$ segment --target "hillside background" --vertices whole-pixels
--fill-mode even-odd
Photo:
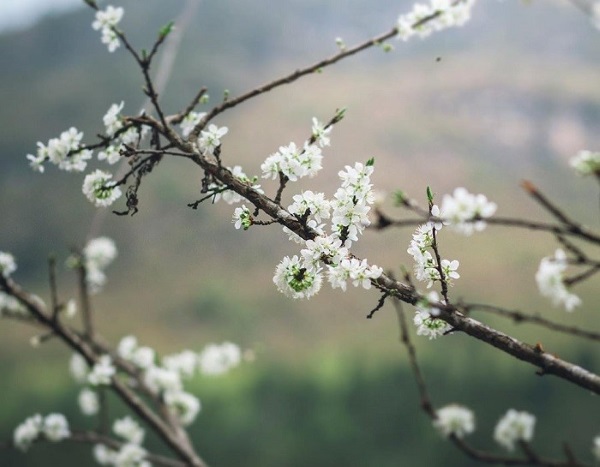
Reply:
[[[192,385],[204,408],[192,430],[200,454],[213,466],[366,466],[464,466],[473,465],[438,436],[419,409],[417,395],[398,336],[395,314],[388,305],[369,321],[364,318],[380,297],[375,292],[323,290],[309,302],[286,300],[271,284],[278,260],[299,250],[275,227],[236,231],[230,222],[232,206],[203,204],[196,212],[186,205],[199,197],[201,173],[179,160],[167,160],[145,182],[140,193],[140,212],[133,217],[107,216],[100,233],[114,238],[120,251],[104,292],[95,299],[100,332],[112,343],[131,332],[163,354],[229,339],[254,353],[255,359],[224,378],[196,380]],[[475,6],[473,20],[463,28],[444,31],[424,41],[394,42],[394,53],[373,50],[252,101],[219,117],[217,123],[229,127],[222,155],[225,165],[241,164],[248,175],[260,174],[260,163],[281,145],[306,139],[313,115],[325,121],[340,107],[348,107],[347,117],[334,129],[321,176],[286,191],[286,203],[299,187],[334,193],[342,166],[376,157],[375,187],[389,195],[399,188],[425,203],[425,186],[430,185],[439,197],[462,185],[499,203],[498,214],[549,220],[519,188],[520,180],[529,179],[583,223],[598,228],[598,185],[575,177],[567,162],[580,149],[600,149],[600,34],[578,10],[564,1],[484,1]],[[13,252],[19,264],[15,278],[44,298],[48,297],[46,258],[51,251],[64,259],[72,246],[83,246],[96,211],[80,192],[83,177],[50,169],[43,176],[29,170],[25,155],[72,125],[84,131],[89,142],[102,127],[101,117],[113,102],[125,101],[125,113],[135,114],[143,102],[140,75],[123,49],[109,55],[90,25],[94,14],[85,9],[43,20],[31,29],[0,35],[0,250]],[[277,1],[205,0],[187,31],[162,103],[168,112],[177,112],[204,85],[216,103],[226,88],[234,95],[336,52],[334,39],[340,35],[349,46],[391,28],[400,13],[410,10],[412,2],[379,0],[283,0]],[[593,397],[556,379],[536,377],[532,368],[457,334],[435,341],[416,341],[435,404],[460,403],[475,409],[479,428],[473,439],[482,447],[490,447],[494,423],[509,407],[526,410],[539,416],[534,446],[557,456],[565,439],[585,458],[598,431],[598,401]],[[540,312],[554,320],[597,329],[598,287],[591,283],[575,289],[585,302],[572,316],[550,306],[537,292],[534,276],[540,260],[557,247],[550,236],[490,227],[484,234],[467,239],[442,231],[443,256],[461,260],[461,276],[451,296]],[[17,323],[4,322],[0,330],[0,439],[10,437],[15,426],[32,413],[64,412],[77,427],[91,426],[77,412],[67,366],[68,352],[52,340],[37,350],[28,345],[34,331]],[[138,48],[150,46],[159,27],[180,14],[182,1],[121,1],[126,11],[122,25]],[[489,323],[598,372],[600,362],[597,349],[533,327],[519,326],[482,316]],[[357,253],[394,272],[411,264],[406,250],[412,231],[368,232],[357,246]],[[89,447],[39,445],[26,454],[0,450],[0,466],[93,465]],[[61,297],[73,296],[75,277],[61,269]],[[387,203],[388,212],[398,217],[406,214]]]

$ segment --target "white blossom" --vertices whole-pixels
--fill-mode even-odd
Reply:
[[[289,297],[294,299],[303,298],[309,298],[316,294],[320,289],[322,282],[322,277],[319,270],[304,264],[302,260],[296,255],[291,258],[287,256],[277,265],[273,279],[279,291]]]
[[[74,299],[70,299],[70,301],[69,299],[65,305],[64,310],[64,312],[65,316],[70,319],[76,316],[77,312],[77,303]]]
[[[470,18],[471,10],[476,0],[465,0],[458,2],[454,2],[450,0],[432,0],[430,5],[420,4],[415,4],[412,11],[399,17],[397,25],[398,33],[398,37],[405,41],[415,35],[417,35],[422,38],[429,36],[432,32],[442,30],[450,27],[461,26],[465,24]]]
[[[498,422],[494,431],[494,439],[503,447],[510,451],[514,450],[515,443],[519,441],[529,442],[533,437],[535,422],[535,416],[526,412],[519,412],[511,408]]]
[[[46,416],[44,420],[42,429],[45,436],[48,440],[53,442],[57,442],[70,437],[71,434],[69,428],[67,420],[65,416],[61,414],[54,413]]]
[[[181,127],[183,137],[186,138],[189,136],[193,129],[206,115],[206,113],[200,113],[191,111],[184,117],[180,124],[180,129]]]
[[[103,117],[103,122],[105,126],[107,135],[112,136],[119,130],[123,127],[123,122],[119,115],[124,106],[124,102],[122,100],[120,104],[112,104],[108,111]]]
[[[80,409],[83,414],[89,416],[97,414],[99,411],[100,405],[98,396],[97,392],[92,390],[88,388],[83,388],[80,392],[78,396],[78,404]]]
[[[228,127],[220,127],[220,128],[213,124],[210,124],[207,130],[202,130],[200,136],[198,140],[198,144],[200,151],[204,154],[214,154],[214,150],[221,145],[221,138],[228,133]]]
[[[143,377],[144,382],[152,392],[156,394],[167,391],[178,391],[182,390],[182,384],[180,375],[178,372],[168,369],[156,366],[151,366],[145,370]]]
[[[570,160],[570,164],[579,175],[583,175],[600,174],[600,152],[594,152],[587,150],[583,150]],[[600,12],[600,2],[595,5]]]
[[[347,281],[351,281],[355,287],[361,286],[366,289],[371,289],[371,281],[381,276],[383,269],[375,265],[369,266],[366,259],[360,260],[356,258],[344,258],[336,265],[327,265],[328,273],[327,271],[328,280],[332,288],[341,288],[344,292],[347,287]]]
[[[75,381],[81,384],[86,382],[89,372],[89,367],[84,357],[77,353],[74,353],[70,360],[69,368],[71,375]]]
[[[113,366],[111,357],[108,355],[103,355],[99,357],[97,364],[96,362],[91,371],[88,375],[87,380],[91,385],[96,386],[105,385],[109,385],[113,376],[115,375],[116,371],[115,367]]]
[[[119,343],[117,347],[117,352],[120,357],[126,360],[132,360],[134,353],[138,346],[136,336],[129,335],[122,338]]]
[[[201,405],[199,399],[191,394],[181,391],[170,391],[165,393],[164,400],[169,409],[185,427],[186,426],[190,425],[196,418],[201,408]]]
[[[16,263],[14,258],[11,254],[6,252],[0,251],[0,274],[6,278],[10,276],[17,268]]]
[[[147,451],[139,445],[132,443],[127,443],[122,446],[119,451],[115,452],[114,463],[115,467],[150,467],[151,465],[147,460],[146,462]]]
[[[241,207],[236,208],[232,217],[232,221],[236,229],[244,228],[242,230],[247,230],[252,224],[252,217],[250,212],[248,208],[244,205]]]
[[[221,344],[211,344],[206,346],[198,356],[198,363],[201,372],[206,375],[221,375],[227,372],[231,369],[239,365],[241,361],[241,349],[236,345],[229,342],[224,342]]]
[[[182,378],[191,378],[195,373],[198,362],[198,357],[196,353],[190,350],[186,350],[177,354],[169,355],[162,358],[163,367],[171,371],[177,372]]]
[[[69,129],[61,133],[59,137],[50,139],[46,145],[40,142],[37,143],[38,149],[35,156],[28,154],[27,158],[30,162],[32,169],[41,173],[44,171],[43,162],[48,161],[56,165],[60,170],[81,172],[87,167],[87,160],[91,159],[93,154],[91,150],[82,148],[81,141],[83,137],[83,132],[78,131],[74,126]]]
[[[475,231],[481,231],[487,226],[483,219],[491,217],[495,212],[497,208],[496,204],[487,200],[486,196],[482,194],[474,195],[468,192],[465,188],[460,187],[455,189],[452,196],[448,195],[444,195],[441,208],[440,207],[441,216],[454,230],[465,235],[470,235]]]
[[[101,30],[101,41],[108,46],[109,52],[113,52],[119,47],[120,43],[114,28],[121,20],[124,12],[123,8],[119,7],[116,8],[110,5],[104,10],[100,10],[96,12],[95,20],[92,24],[93,29],[97,30]]]
[[[105,160],[108,164],[112,165],[116,163],[120,160],[121,156],[120,152],[120,147],[115,146],[110,144],[105,150],[98,153],[98,160]]]
[[[94,458],[97,463],[101,465],[114,465],[116,457],[116,452],[110,449],[102,444],[95,444],[93,451]]]
[[[13,441],[16,447],[25,452],[38,437],[42,429],[43,423],[42,415],[36,414],[36,415],[29,417],[16,428],[13,434]]]
[[[113,424],[112,428],[114,433],[118,436],[122,438],[129,443],[138,445],[142,444],[145,434],[144,430],[141,427],[135,420],[128,416],[116,420]]]
[[[110,181],[112,174],[98,169],[85,177],[82,189],[85,196],[97,207],[106,207],[110,205],[120,197],[122,193],[119,187],[115,186],[115,181]]]
[[[313,117],[312,120],[312,135],[315,139],[318,145],[322,148],[330,145],[330,139],[328,135],[334,127],[330,126],[326,129],[323,124],[319,122],[317,118]]]
[[[463,438],[464,436],[473,432],[475,428],[475,421],[473,412],[469,409],[459,405],[453,404],[444,407],[436,411],[436,418],[433,424],[439,430],[443,436],[447,437],[453,435],[459,438]]]
[[[90,240],[83,249],[83,254],[86,270],[86,279],[91,293],[96,293],[100,291],[106,282],[106,277],[103,270],[117,257],[117,249],[113,240],[107,237],[99,237]]]
[[[0,316],[4,313],[19,315],[23,316],[28,314],[27,309],[15,298],[3,292],[0,292]]]
[[[331,205],[323,193],[314,193],[309,190],[293,196],[293,203],[288,207],[288,211],[292,214],[301,217],[305,215],[307,211],[309,211],[309,215],[318,222],[330,218]]]
[[[303,177],[307,176],[312,177],[322,168],[321,163],[323,157],[320,148],[315,145],[305,145],[301,150],[293,141],[287,146],[281,146],[277,152],[267,157],[261,166],[262,174],[263,178],[272,179],[278,178],[280,171],[289,180],[293,182]]]
[[[417,329],[417,335],[428,337],[431,340],[443,335],[452,329],[450,325],[437,317],[439,314],[439,309],[435,308],[432,304],[440,301],[437,292],[431,290],[425,298],[418,301],[416,305],[416,312],[413,321]]]
[[[539,289],[541,294],[550,299],[555,306],[560,305],[564,306],[567,311],[573,311],[573,309],[581,304],[581,300],[577,295],[573,294],[568,291],[564,282],[564,272],[567,267],[567,260],[565,252],[560,249],[556,249],[554,257],[546,257],[542,259],[535,277]]]

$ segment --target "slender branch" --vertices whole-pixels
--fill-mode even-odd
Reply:
[[[87,270],[83,254],[79,254],[79,259],[77,268],[78,284],[80,308],[83,321],[83,324],[85,335],[88,339],[93,340],[95,335],[94,325],[92,315],[93,312],[90,297],[89,286],[87,280]]]
[[[56,280],[56,257],[53,255],[51,255],[48,260],[49,283],[50,289],[51,300],[51,304],[53,319],[57,321],[60,310],[60,306],[58,296],[58,292]]]
[[[461,304],[463,310],[468,313],[476,309],[512,319],[515,323],[528,322],[540,325],[552,330],[596,341],[600,341],[600,333],[580,328],[573,326],[569,326],[554,322],[538,315],[530,315],[517,310],[508,310],[497,306],[485,304],[477,304]]]

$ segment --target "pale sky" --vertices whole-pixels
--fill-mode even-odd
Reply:
[[[0,31],[23,28],[32,24],[46,14],[56,13],[73,9],[84,5],[83,0],[0,0]]]

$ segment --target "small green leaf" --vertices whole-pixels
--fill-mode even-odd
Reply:
[[[375,160],[374,158],[371,158],[367,160],[366,165],[367,166],[374,166]]]
[[[433,202],[434,196],[432,191],[430,187],[428,185],[426,190],[427,194],[427,198],[429,203],[432,204]]]
[[[174,23],[175,22],[171,21],[168,23],[159,30],[159,39],[163,39],[167,36],[173,31],[174,27]]]

